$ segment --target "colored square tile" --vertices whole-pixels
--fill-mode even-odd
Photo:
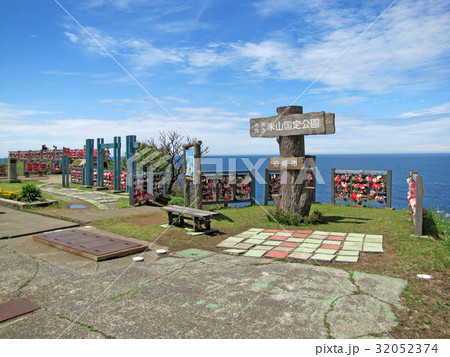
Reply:
[[[294,230],[283,230],[283,232],[287,233],[291,233],[290,234],[297,232]]]
[[[252,248],[250,249],[253,250],[260,250],[267,251],[273,248],[270,246],[257,245]]]
[[[265,232],[263,233],[276,233],[280,232],[280,230],[268,229],[267,229],[263,231]]]
[[[345,240],[347,242],[363,242],[364,238],[358,237],[353,237],[347,236]]]
[[[225,240],[225,241],[230,242],[240,242],[244,240],[246,238],[240,237],[236,237],[232,236],[234,237],[230,237],[226,239]]]
[[[341,236],[345,237],[347,234],[348,233],[336,232],[331,232],[330,235],[333,236]]]
[[[243,243],[239,243],[237,244],[232,248],[239,249],[246,249],[246,250],[251,248],[255,245],[253,244]]]
[[[288,255],[288,258],[296,259],[301,260],[306,260],[310,258],[312,254],[311,253],[307,253],[295,251]]]
[[[383,252],[383,248],[382,244],[372,243],[365,243],[363,247],[363,251],[366,252],[382,253]]]
[[[240,243],[236,242],[231,242],[223,241],[217,245],[216,246],[216,247],[221,248],[231,248],[235,246],[235,245]]]
[[[264,255],[264,257],[271,258],[275,258],[284,259],[288,254],[289,256],[289,252],[281,251],[276,251],[272,250],[268,252]]]
[[[340,246],[342,243],[342,241],[335,241],[327,239],[323,241],[322,240],[322,244],[327,244],[336,245]]]
[[[314,231],[313,234],[318,235],[323,235],[328,236],[329,234],[329,232],[321,231]]]
[[[293,234],[288,232],[290,231],[281,231],[275,234],[278,236],[282,236],[289,237]]]
[[[244,256],[249,257],[261,257],[267,252],[264,250],[252,249],[248,251],[244,254]]]
[[[236,237],[244,238],[248,238],[254,235],[253,234],[253,233],[243,233],[236,235]]]
[[[328,254],[333,255],[339,250],[335,249],[332,249],[320,248],[315,251],[316,254]]]
[[[242,243],[253,244],[262,244],[260,243],[264,242],[264,240],[256,239],[248,239],[246,240]]]
[[[295,252],[312,253],[318,248],[311,248],[299,246],[299,247],[294,250]]]
[[[341,248],[344,250],[354,250],[352,251],[358,250],[356,251],[362,250],[362,244],[357,244],[357,245],[346,243],[343,244],[345,245]]]
[[[381,244],[383,243],[383,239],[381,238],[370,238],[366,237],[364,240],[364,243],[377,243]]]
[[[297,248],[299,245],[299,243],[284,242],[278,247],[284,247]]]
[[[322,239],[312,239],[309,238],[305,239],[303,243],[319,244],[323,243],[322,242]]]
[[[315,254],[310,258],[313,259],[323,261],[331,262],[335,257],[335,255],[329,254]]]
[[[287,252],[289,252],[295,249],[292,247],[283,247],[280,245],[281,246],[274,247],[273,250]]]
[[[237,249],[227,249],[229,250],[225,250],[224,253],[234,255],[239,255],[243,254],[247,252],[247,250]]]
[[[344,256],[342,255],[349,256],[359,256],[360,252],[359,250],[340,250],[338,253],[339,256]]]
[[[305,242],[304,241],[304,239],[300,238],[291,238],[293,237],[289,238],[284,242],[299,243]]]
[[[242,233],[255,232],[253,233],[258,233],[264,231],[264,229],[256,228],[253,228],[249,229]]]
[[[337,262],[343,262],[356,263],[358,261],[359,257],[360,256],[352,256],[338,255],[335,260]]]
[[[273,246],[277,246],[283,242],[281,241],[272,240],[268,240],[264,242],[263,241],[262,245]]]
[[[299,246],[301,247],[306,248],[316,248],[320,247],[321,243],[319,242],[317,243],[303,243]]]
[[[310,234],[303,234],[295,233],[291,235],[293,236],[291,237],[296,238],[305,238]]]
[[[310,230],[299,230],[297,231],[296,232],[296,233],[301,234],[310,234],[314,231]]]
[[[310,234],[312,235],[309,235],[307,239],[316,239],[323,240],[327,237],[323,235]]]
[[[346,236],[349,237],[353,237],[364,238],[365,236],[365,234],[355,233],[350,233]]]
[[[345,236],[337,236],[331,235],[327,237],[327,240],[340,241],[341,241],[345,240]]]
[[[267,239],[270,239],[268,240],[284,241],[289,238],[285,236],[275,235],[273,236]]]
[[[328,244],[324,244],[321,246],[321,250],[322,249],[339,250],[341,247],[340,245]]]

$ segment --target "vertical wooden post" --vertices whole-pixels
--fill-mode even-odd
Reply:
[[[200,141],[196,141],[194,147],[194,184],[196,204],[195,205],[196,209],[202,209],[202,198],[201,177],[201,146],[202,142]]]
[[[184,205],[185,207],[189,207],[190,205],[190,182],[186,176],[187,165],[186,160],[186,154],[187,148],[185,147],[183,147],[183,174],[184,186],[183,184],[184,192]]]
[[[387,170],[386,179],[386,207],[392,208],[392,170]]]

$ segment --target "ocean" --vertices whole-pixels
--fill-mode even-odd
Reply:
[[[450,154],[401,154],[327,155],[317,155],[317,168],[325,183],[317,183],[316,190],[316,202],[331,203],[331,169],[346,170],[374,170],[381,171],[392,170],[392,207],[396,209],[408,209],[407,195],[408,189],[407,179],[411,170],[417,171],[424,178],[424,208],[441,211],[445,214],[450,214],[450,190],[448,186],[450,182]],[[237,170],[256,169],[263,177],[263,170],[267,167],[269,158],[278,155],[268,155],[218,156],[206,155],[201,168],[205,171],[214,171],[217,167],[224,172],[235,165]],[[257,182],[256,189],[256,201],[263,202],[263,185]]]

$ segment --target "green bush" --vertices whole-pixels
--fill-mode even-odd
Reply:
[[[172,197],[172,198],[169,202],[170,205],[173,205],[184,206],[184,199],[180,197]]]
[[[316,210],[311,214],[309,216],[303,217],[298,214],[294,213],[294,214],[287,213],[280,209],[275,209],[271,210],[267,216],[269,221],[287,225],[298,226],[302,224],[319,224],[322,214],[320,211]]]
[[[27,184],[23,186],[22,186],[20,194],[21,200],[28,202],[32,202],[39,201],[43,199],[41,190],[36,185],[32,184]]]

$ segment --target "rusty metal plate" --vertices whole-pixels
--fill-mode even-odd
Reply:
[[[39,307],[23,299],[18,298],[4,303],[0,304],[0,322],[2,322],[12,318],[20,316],[39,309]]]
[[[89,232],[73,229],[71,230],[67,230],[48,233],[33,236],[33,239],[52,246],[99,261],[113,258],[132,254],[146,250],[147,246],[140,244]]]

